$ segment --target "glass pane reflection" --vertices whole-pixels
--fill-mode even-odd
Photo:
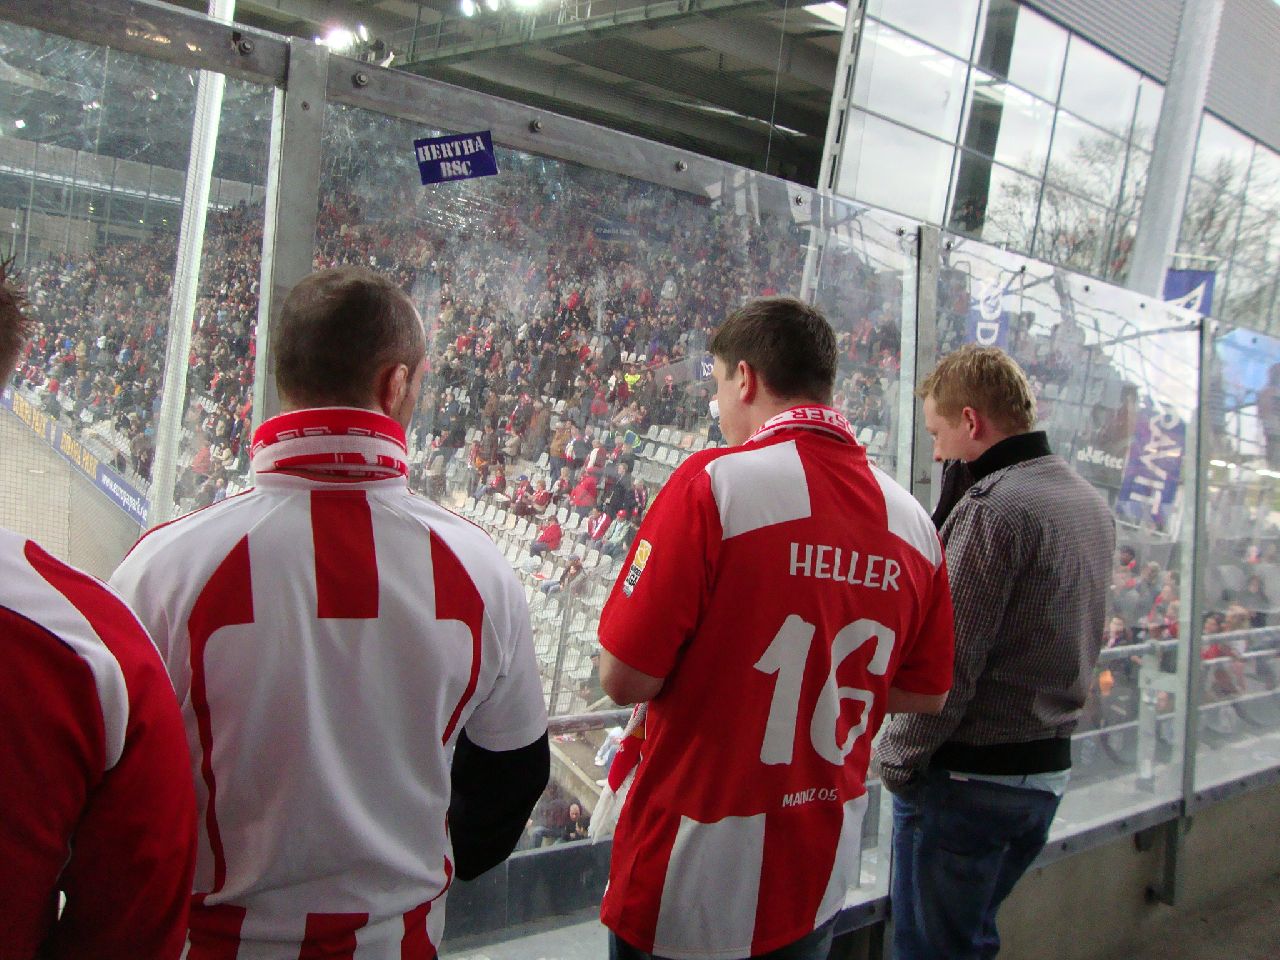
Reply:
[[[1178,248],[1181,252],[1216,258],[1221,262],[1231,258],[1243,202],[1231,193],[1225,193],[1213,184],[1192,176],[1185,207]]]
[[[1046,186],[1042,196],[1038,226],[1033,252],[1036,257],[1087,273],[1098,273],[1106,243],[1109,222],[1107,210],[1076,195]]]
[[[1134,115],[1139,75],[1133,70],[1078,36],[1072,35],[1064,74],[1060,105],[1115,134],[1127,137]]]
[[[1193,172],[1202,179],[1212,184],[1218,189],[1238,194],[1244,191],[1253,149],[1253,141],[1210,114],[1206,113],[1203,118],[1197,142]]]
[[[842,196],[856,197],[865,202],[912,217],[936,223],[941,221],[954,150],[953,146],[860,111],[854,111],[849,118],[844,159],[835,188]],[[911,171],[911,176],[904,176],[902,171]]]
[[[951,0],[942,4],[929,0],[869,0],[866,11],[869,16],[892,24],[911,34],[967,60],[969,59],[980,0]]]
[[[985,16],[977,64],[983,69],[1007,78],[1014,83],[1050,101],[1057,99],[1068,36],[1066,31],[1014,0],[990,0]]]
[[[1052,151],[1046,175],[1050,182],[1106,206],[1115,203],[1125,162],[1126,150],[1125,141],[1112,136],[1060,109],[1054,130]]]
[[[964,141],[967,148],[992,157],[999,162],[1038,177],[1043,175],[1053,126],[1053,109],[1051,105],[989,75],[973,71],[970,87],[970,99]]]
[[[959,126],[967,64],[874,21],[868,21],[861,38],[855,80],[853,101],[856,105],[894,119],[935,136],[950,141],[955,140]]]
[[[1021,251],[1029,250],[1032,242],[1041,186],[1040,181],[1019,174],[978,155],[965,152],[960,157],[949,227],[989,242]]]

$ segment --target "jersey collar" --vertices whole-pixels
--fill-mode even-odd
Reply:
[[[408,476],[407,449],[404,430],[396,421],[378,412],[360,408],[331,407],[298,410],[276,416],[264,422],[254,434],[251,452],[251,466],[255,474],[303,471],[337,481],[357,482]]]
[[[857,444],[854,428],[844,416],[829,406],[813,404],[795,406],[771,418],[755,431],[745,442],[749,444],[770,438],[785,430],[802,429],[822,432],[852,444]]]

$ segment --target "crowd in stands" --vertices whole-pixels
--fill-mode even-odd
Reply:
[[[1275,690],[1278,681],[1274,660],[1279,650],[1275,637],[1262,630],[1276,622],[1277,606],[1270,597],[1280,593],[1280,565],[1276,564],[1280,543],[1272,539],[1245,546],[1223,541],[1211,549],[1218,563],[1211,563],[1206,589],[1208,606],[1201,619],[1200,679],[1203,705],[1222,703],[1224,707],[1210,709],[1203,717],[1209,731],[1231,733],[1236,724],[1225,706],[1252,692]],[[1179,638],[1183,598],[1178,570],[1165,568],[1157,559],[1143,559],[1137,547],[1124,543],[1116,553],[1103,645],[1090,717],[1101,726],[1135,716],[1138,675],[1146,653],[1155,650],[1160,669],[1169,673],[1177,670],[1176,642]],[[1157,693],[1157,710],[1165,715],[1175,706],[1167,693]]]
[[[731,206],[590,170],[517,157],[501,177],[440,191],[422,191],[374,164],[330,174],[318,223],[315,267],[359,263],[391,275],[414,297],[429,331],[431,366],[414,432],[416,479],[425,487],[445,476],[451,460],[466,448],[469,491],[492,495],[516,461],[531,466],[547,453],[550,467],[530,482],[554,486],[567,466],[576,510],[590,510],[584,475],[594,478],[598,503],[612,520],[653,492],[635,482],[611,484],[601,472],[625,461],[634,479],[636,441],[653,425],[708,435],[705,339],[729,308],[750,296],[796,292],[807,236],[782,218],[733,213]],[[34,394],[48,412],[70,419],[113,451],[112,461],[144,482],[149,479],[156,440],[176,247],[173,235],[159,233],[103,245],[86,256],[57,256],[28,265],[26,279],[41,327],[21,360],[16,382]],[[209,214],[188,367],[178,505],[201,507],[240,487],[247,479],[262,229],[262,208],[243,205]],[[900,306],[877,294],[875,270],[846,251],[825,292],[840,339],[843,356],[837,401],[856,424],[878,431],[887,427],[886,387],[897,380]],[[467,432],[483,428],[480,444],[467,443]]]

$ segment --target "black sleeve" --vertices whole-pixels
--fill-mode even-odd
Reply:
[[[449,814],[450,831],[457,877],[463,880],[472,880],[505,860],[516,846],[532,810],[547,784],[550,766],[548,737],[546,733],[528,746],[508,751],[489,751],[474,744],[463,730],[455,748],[451,774],[452,793]]]

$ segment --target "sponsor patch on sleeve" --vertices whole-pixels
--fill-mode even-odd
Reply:
[[[647,564],[652,550],[652,545],[646,540],[641,539],[637,547],[632,562],[623,584],[623,592],[625,596],[630,597]]]

